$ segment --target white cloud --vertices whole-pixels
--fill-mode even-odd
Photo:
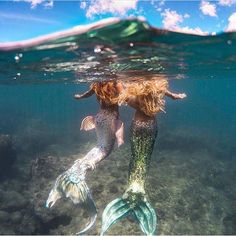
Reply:
[[[236,31],[236,12],[235,12],[228,18],[228,22],[229,22],[227,27],[225,31]]]
[[[154,8],[155,9],[157,10],[155,11],[161,12],[163,7],[164,7],[165,3],[166,0],[151,0],[150,3]]]
[[[191,34],[200,35],[208,35],[209,33],[200,29],[200,27],[191,28],[187,26],[188,27],[176,27],[176,30],[175,31],[183,33]]]
[[[87,5],[85,1],[82,1],[80,5],[81,10],[82,9],[85,9]]]
[[[224,6],[232,6],[230,5],[236,4],[236,0],[219,0],[219,3],[218,1],[219,5]]]
[[[31,4],[31,8],[36,8],[36,6],[40,4],[45,0],[24,0],[25,2],[29,2]]]
[[[191,28],[187,26],[185,27],[181,27],[180,24],[183,23],[184,18],[188,18],[191,17],[187,14],[182,15],[173,10],[165,9],[166,10],[162,13],[161,14],[163,17],[163,22],[162,20],[163,26],[164,28],[168,30],[184,33],[202,35],[206,35],[209,33],[202,31],[199,27],[193,28]]]
[[[53,6],[53,0],[13,0],[17,2],[22,1],[27,2],[31,4],[31,8],[33,9],[37,7],[38,5],[43,4],[44,7],[47,8],[52,8]]]
[[[159,2],[159,6],[164,6],[165,4],[165,0],[160,0]]]
[[[204,15],[208,15],[213,17],[217,17],[216,10],[216,5],[211,3],[204,0],[202,2],[201,0],[200,9]]]
[[[163,17],[164,18],[162,22],[164,27],[165,28],[171,30],[173,30],[179,23],[183,22],[183,16],[177,13],[176,11],[168,9],[164,9],[166,10],[162,13],[161,14]]]
[[[49,8],[48,9],[52,8],[54,4],[53,1],[54,0],[51,0],[49,1],[44,4],[45,8]]]
[[[189,18],[191,16],[189,14],[185,13],[184,16],[184,18]]]
[[[88,4],[87,9],[86,16],[90,18],[94,16],[95,15],[109,13],[111,13],[119,15],[125,15],[128,11],[132,9],[134,10],[137,8],[137,4],[138,0],[93,0],[89,2],[85,2]]]

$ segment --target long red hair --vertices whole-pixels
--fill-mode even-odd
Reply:
[[[112,104],[110,105],[118,104],[119,95],[121,91],[121,83],[118,81],[104,81],[102,82],[95,82],[91,84],[91,89],[93,89],[99,100],[106,103],[107,104]]]

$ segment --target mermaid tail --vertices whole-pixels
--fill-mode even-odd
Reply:
[[[93,199],[90,191],[85,181],[85,176],[88,165],[81,163],[78,160],[71,168],[62,174],[58,176],[54,185],[54,186],[50,192],[48,198],[46,202],[46,207],[51,208],[55,204],[57,200],[63,197],[70,198],[73,203],[76,204],[80,203],[84,203],[88,211],[90,216],[90,220],[87,224],[84,229],[76,234],[80,234],[85,232],[93,226],[96,220],[97,215],[97,211],[96,206]]]
[[[156,214],[154,209],[151,205],[147,200],[145,192],[145,183],[149,165],[157,133],[157,128],[155,119],[150,118],[146,120],[142,120],[134,119],[131,126],[131,157],[129,169],[129,175],[128,188],[122,198],[118,198],[109,203],[105,209],[103,213],[102,222],[102,235],[115,223],[128,215],[132,215],[138,222],[140,226],[142,231],[147,235],[153,235],[155,232],[157,224],[157,219]]]
[[[114,224],[125,217],[129,215],[133,216],[135,220],[139,223],[140,227],[144,234],[149,235],[153,235],[155,232],[157,224],[157,219],[156,214],[154,209],[151,205],[147,200],[145,196],[142,192],[136,192],[130,191],[125,193],[122,198],[118,198],[109,203],[106,207],[103,213],[102,220],[102,231],[101,236]]]

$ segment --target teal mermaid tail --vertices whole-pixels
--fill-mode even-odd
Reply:
[[[90,216],[90,220],[83,230],[77,233],[78,234],[84,233],[91,228],[94,224],[96,220],[97,216],[97,211],[96,206],[93,199],[90,191],[85,181],[85,176],[88,166],[81,164],[77,161],[71,168],[62,174],[58,176],[54,185],[54,186],[50,192],[48,198],[46,202],[46,207],[51,208],[56,202],[58,200],[63,197],[70,198],[74,204],[83,203],[88,211]]]
[[[136,221],[138,222],[140,227],[144,234],[149,235],[154,235],[156,229],[157,223],[157,219],[156,214],[154,209],[151,205],[147,200],[145,196],[142,192],[136,192],[130,191],[126,192],[122,198],[118,198],[109,203],[106,207],[103,213],[102,220],[102,235],[115,223],[129,215],[133,216]]]
[[[155,141],[157,133],[157,127],[156,123],[155,118],[149,118],[145,120],[134,119],[131,126],[131,157],[129,169],[129,173],[128,188],[122,198],[118,198],[109,203],[105,209],[103,213],[102,222],[102,235],[115,223],[128,215],[132,215],[138,222],[143,232],[147,235],[154,235],[157,225],[157,219],[156,214],[154,209],[151,205],[147,200],[145,190],[145,186],[146,178]]]

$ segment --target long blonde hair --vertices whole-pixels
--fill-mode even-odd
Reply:
[[[147,115],[150,116],[154,116],[157,112],[162,111],[164,111],[164,108],[165,102],[163,98],[165,94],[168,89],[168,82],[166,79],[162,78],[153,78],[149,80],[146,80],[142,79],[132,82],[128,82],[124,83],[125,88],[119,97],[119,104],[125,104],[129,103],[129,100],[131,97],[135,99],[135,102],[138,108],[139,109]]]

